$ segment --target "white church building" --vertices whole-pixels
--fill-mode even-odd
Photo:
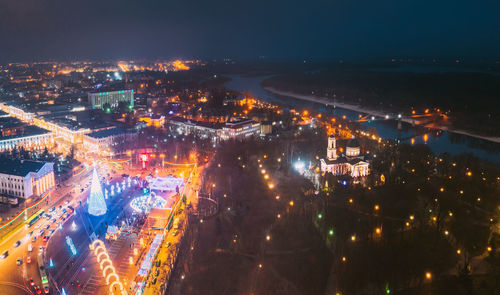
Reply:
[[[370,165],[368,160],[366,160],[366,156],[360,154],[361,149],[358,141],[354,138],[349,140],[346,145],[345,154],[337,155],[336,138],[332,135],[328,138],[327,153],[327,159],[320,159],[321,169],[322,172],[329,172],[336,176],[341,175],[349,175],[354,178],[366,176],[370,173],[369,166]]]

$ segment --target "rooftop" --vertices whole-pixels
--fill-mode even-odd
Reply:
[[[111,93],[115,92],[120,93],[132,93],[135,91],[133,90],[100,90],[97,90],[89,92],[89,94],[105,95]]]
[[[0,129],[5,128],[20,126],[23,126],[27,124],[23,122],[16,118],[12,117],[1,117],[0,115]]]
[[[24,132],[23,134],[19,134],[7,136],[1,136],[0,134],[0,141],[16,138],[26,137],[31,136],[46,134],[52,133],[50,131],[36,126],[33,126],[29,125],[24,127]]]
[[[128,133],[133,133],[133,131],[132,131],[117,127],[117,128],[103,130],[90,133],[85,136],[88,136],[94,138],[104,138],[110,136]]]
[[[206,128],[219,129],[223,126],[222,125],[221,123],[210,122],[191,120],[180,117],[173,117],[169,119],[171,120],[169,121],[174,121],[189,124],[204,127]]]
[[[46,162],[35,161],[29,160],[16,160],[5,158],[0,158],[0,173],[19,176],[25,176],[31,172],[37,172],[44,166]]]

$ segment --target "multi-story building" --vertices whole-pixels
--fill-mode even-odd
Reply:
[[[8,105],[8,112],[10,115],[15,117],[25,122],[26,122],[30,123],[33,119],[34,115],[33,113],[25,110],[20,107],[18,107],[10,105],[9,107]]]
[[[217,123],[189,120],[179,117],[175,117],[170,119],[169,123],[171,128],[181,134],[194,134],[201,137],[210,138],[214,141],[227,140],[231,139],[242,140],[250,137],[260,135],[260,123],[251,120],[240,118],[224,123]]]
[[[210,138],[214,141],[217,141],[221,134],[221,130],[220,123],[216,123],[200,121],[191,120],[185,119],[181,117],[174,117],[169,120],[169,124],[172,130],[180,134],[193,134],[200,137],[205,138]]]
[[[222,140],[235,139],[240,140],[245,139],[249,137],[256,136],[260,135],[260,123],[247,119],[239,118],[238,119],[227,122],[222,126],[222,131],[221,138]]]
[[[108,154],[110,155],[121,150],[124,149],[126,143],[132,142],[137,140],[137,134],[135,131],[118,128],[112,128],[114,129],[103,130],[90,133],[85,135],[83,143],[84,148],[91,152],[94,152],[102,154]]]
[[[76,121],[68,119],[62,118],[49,118],[39,117],[34,120],[34,124],[41,127],[45,128],[53,132],[54,136],[74,144],[83,142],[84,134],[90,133],[92,130],[86,127],[79,125]]]
[[[38,196],[44,193],[54,187],[55,183],[53,167],[54,164],[50,162],[43,162],[27,160],[14,160],[6,158],[0,158],[0,195],[8,197],[14,197],[24,199],[28,198],[34,195]]]
[[[120,101],[128,103],[132,108],[134,104],[134,90],[118,90],[120,91],[98,92],[94,92],[88,93],[88,99],[89,103],[93,109],[103,109],[103,106],[107,104],[112,108],[117,107]]]
[[[165,116],[146,116],[139,118],[139,121],[145,122],[147,126],[151,126],[159,128],[163,127],[165,123]]]
[[[9,117],[0,118],[0,151],[7,151],[22,147],[27,150],[39,150],[52,147],[53,143],[53,137],[51,132],[42,128],[35,126],[31,126],[15,118]]]

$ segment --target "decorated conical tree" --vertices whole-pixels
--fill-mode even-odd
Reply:
[[[100,216],[106,214],[107,208],[104,197],[102,189],[96,169],[94,167],[90,192],[88,204],[88,213],[95,216]]]

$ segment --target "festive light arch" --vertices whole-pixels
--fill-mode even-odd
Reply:
[[[104,242],[102,241],[103,240],[98,239],[94,240],[91,244],[91,249],[95,249],[95,247],[96,247],[98,243],[102,246],[104,246]]]
[[[113,266],[111,265],[107,265],[103,270],[102,275],[103,273],[103,277],[106,277],[106,271],[109,269],[111,269],[111,273],[110,274],[116,273],[115,272],[115,270]]]
[[[102,270],[106,262],[108,262],[110,266],[111,264],[112,266],[112,263],[110,259],[108,258],[107,258],[103,260],[99,263],[100,265],[100,269]]]
[[[106,278],[106,284],[108,284],[109,286],[111,278],[115,277],[114,278],[117,280],[115,281],[119,281],[119,278],[117,274],[113,272],[114,273],[110,273]]]
[[[119,287],[118,292],[123,295],[127,295],[127,293],[124,289],[123,285],[120,281],[115,269],[110,258],[107,250],[103,241],[96,239],[89,246],[91,250],[93,250],[94,254],[102,272],[102,276],[106,278],[106,284],[110,286],[109,290],[112,295],[114,292],[113,288],[117,286]]]
[[[107,251],[105,247],[106,246],[100,245],[98,246],[94,249],[94,255],[98,256],[97,255],[99,254],[99,250],[101,250],[105,252],[106,253]]]
[[[113,281],[110,286],[109,289],[110,293],[112,294],[114,290],[113,291],[113,286],[118,284],[119,288],[120,293],[123,293],[124,289],[123,291],[123,286],[121,282],[117,281]]]
[[[102,252],[98,254],[97,257],[97,261],[100,262],[101,260],[101,256],[104,255],[105,255],[105,258],[110,259],[110,258],[107,252]]]

